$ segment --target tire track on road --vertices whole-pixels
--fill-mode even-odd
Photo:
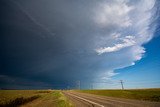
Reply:
[[[68,98],[69,96],[69,100],[70,98],[74,103],[73,98],[75,101],[75,99],[79,101],[85,105],[85,107],[87,106],[88,107],[105,107],[102,105],[97,103],[84,98],[80,97],[76,95],[74,95],[70,93],[65,93],[64,91],[64,93]],[[80,106],[82,107],[82,105]]]

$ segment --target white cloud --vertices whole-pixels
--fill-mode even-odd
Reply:
[[[127,27],[132,25],[132,21],[131,21],[129,16],[128,15],[129,12],[135,8],[132,6],[128,6],[126,3],[128,2],[122,1],[124,2],[120,1],[113,1],[115,2],[107,3],[100,4],[100,6],[98,10],[98,12],[95,18],[95,22],[99,24],[99,25],[104,27],[109,25],[113,25],[123,27]]]
[[[113,72],[115,71],[110,70],[106,72],[104,72],[103,75],[102,73],[100,77],[102,77],[100,79],[105,81],[111,79],[111,77],[117,75],[118,73]]]
[[[134,41],[134,37],[132,36],[126,36],[123,40],[122,38],[122,43],[116,44],[112,47],[105,47],[97,49],[96,50],[96,51],[99,55],[105,53],[118,51],[119,50],[126,47],[132,46],[137,42]]]
[[[132,53],[133,59],[133,61],[137,61],[140,60],[145,52],[145,48],[141,46],[134,46],[133,48],[132,46],[132,51],[133,55]]]
[[[152,21],[151,19],[153,16],[153,10],[150,10],[154,7],[155,0],[143,0],[132,2],[134,1],[128,0],[123,0],[119,1],[117,0],[112,1],[114,2],[106,3],[102,3],[97,13],[95,18],[94,18],[96,23],[101,27],[106,30],[110,27],[114,28],[109,31],[112,33],[105,34],[112,38],[107,40],[104,38],[106,41],[106,44],[101,44],[101,46],[97,47],[95,50],[99,56],[105,56],[101,54],[105,54],[109,53],[108,58],[109,60],[109,57],[114,57],[110,61],[113,65],[111,69],[112,72],[113,70],[113,74],[114,74],[114,70],[117,69],[124,68],[130,66],[135,65],[135,61],[141,60],[141,59],[145,53],[145,49],[142,45],[146,43],[152,39],[154,35],[153,36],[154,28],[150,31],[150,25]],[[102,78],[106,78],[114,76],[114,75],[106,74],[109,75],[107,76],[102,76]],[[109,74],[110,70],[107,71]],[[115,44],[111,44],[111,42],[113,43]],[[116,61],[112,61],[116,59]],[[124,49],[123,50],[123,51],[120,50]],[[108,38],[107,36],[105,37]],[[119,58],[116,57],[118,56]]]
[[[156,0],[149,0],[151,1],[146,0],[142,0],[134,2],[135,3],[130,4],[131,1],[129,0],[122,0],[118,1],[114,0],[113,2],[108,3],[104,3],[100,5],[100,10],[98,10],[98,11],[95,18],[96,23],[106,28],[112,26],[110,25],[114,25],[112,27],[117,29],[113,29],[112,32],[119,32],[117,33],[107,34],[110,35],[112,38],[113,39],[109,41],[111,41],[115,44],[114,45],[108,46],[110,44],[104,45],[94,50],[99,54],[99,55],[104,53],[115,52],[120,50],[124,48],[132,46],[137,45],[136,47],[140,47],[143,48],[141,45],[149,41],[153,36],[154,29],[153,31],[149,30],[149,26],[151,23],[151,18],[153,15],[151,9],[153,8],[155,1]],[[135,55],[138,57],[135,59],[139,60],[142,55]],[[144,51],[141,51],[141,54],[144,54]],[[127,35],[133,35],[131,36],[125,36]],[[134,49],[133,52],[135,52]]]

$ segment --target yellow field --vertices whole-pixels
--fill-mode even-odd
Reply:
[[[61,92],[62,91],[54,90],[50,91],[52,90],[0,90],[0,107],[8,107],[12,105],[13,106],[31,107],[44,107],[48,106],[57,107],[72,107],[72,105],[67,99]]]
[[[130,99],[144,100],[153,101],[160,102],[160,89],[133,89],[131,90],[78,90],[78,92],[88,93],[93,94],[106,96],[113,97],[125,98]]]
[[[28,107],[73,107],[73,104],[64,96],[60,90],[0,90],[0,107],[10,107],[11,105],[17,107],[15,106]],[[99,95],[107,96],[111,97],[115,97],[131,99],[144,100],[160,102],[160,89],[139,89],[137,90],[72,90],[75,91]]]

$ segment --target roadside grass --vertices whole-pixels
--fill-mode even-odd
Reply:
[[[43,95],[43,93],[39,93],[39,90],[0,90],[0,107],[9,107],[13,106],[14,107],[25,104],[39,98]]]
[[[34,100],[40,97],[41,96],[37,95],[35,96],[30,97],[26,98],[22,98],[24,97],[17,98],[13,100],[11,100],[8,102],[1,104],[0,103],[0,107],[14,107],[22,105]]]
[[[26,107],[33,107],[31,106],[38,107],[44,107],[48,106],[55,107],[73,107],[69,100],[63,95],[61,91],[57,90],[0,90],[0,107],[19,107],[17,106]]]
[[[61,91],[55,91],[57,92],[53,93],[57,100],[56,103],[56,107],[73,107],[72,103],[63,95]]]
[[[24,103],[23,101],[27,99],[33,99],[33,95],[34,96],[40,95],[36,93],[38,91],[32,90],[0,90],[0,105],[8,105],[9,103],[18,102],[20,103],[20,101]]]
[[[142,100],[151,101],[160,102],[160,89],[133,89],[129,90],[77,90],[75,91],[86,93],[100,95],[112,97],[123,98],[131,99]]]

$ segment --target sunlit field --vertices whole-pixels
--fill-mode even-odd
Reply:
[[[58,90],[0,90],[0,107],[8,107],[13,106],[18,107],[16,106],[25,107],[73,107],[74,105],[68,98],[63,95],[62,91]],[[132,89],[130,90],[71,90],[73,91],[92,94],[105,96],[112,97],[130,99],[142,100],[156,102],[160,102],[160,89]]]
[[[53,90],[0,90],[0,107],[8,107],[12,106],[17,107],[15,106],[29,107],[27,106],[41,107],[46,106],[46,107],[50,106],[55,107],[72,107],[71,103],[69,103],[69,101],[67,99],[60,91],[56,90],[52,91]]]
[[[124,90],[78,90],[78,92],[88,93],[93,94],[106,96],[113,97],[123,98],[132,99],[142,100],[153,101],[160,102],[160,90],[159,88],[157,89],[140,89]]]

